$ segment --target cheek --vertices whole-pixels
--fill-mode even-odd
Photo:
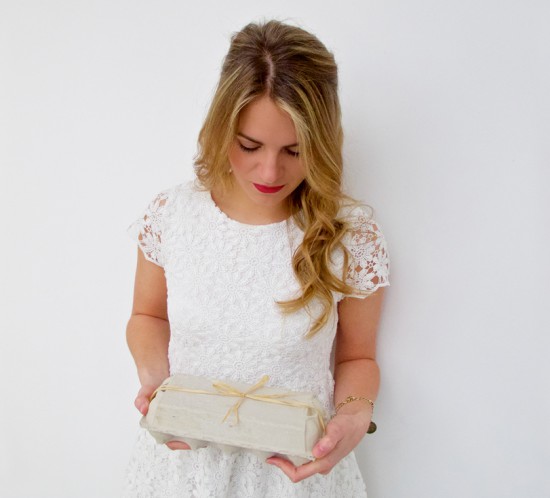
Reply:
[[[238,147],[232,147],[228,155],[229,160],[231,167],[233,171],[241,172],[245,172],[253,167],[253,158],[248,154],[238,149]]]
[[[299,181],[304,180],[306,176],[306,173],[305,168],[302,164],[298,164],[295,170],[296,171],[295,176],[296,180]]]

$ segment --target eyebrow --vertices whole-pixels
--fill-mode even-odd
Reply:
[[[259,145],[264,145],[263,143],[259,141],[240,132],[238,132],[237,135],[246,139]],[[298,143],[294,143],[289,145],[283,146],[283,148],[286,148],[295,147],[299,145]]]

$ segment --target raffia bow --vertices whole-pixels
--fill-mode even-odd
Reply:
[[[276,404],[300,408],[307,408],[313,410],[316,414],[321,427],[325,432],[325,425],[322,412],[316,406],[291,399],[284,399],[290,397],[293,393],[265,394],[252,394],[265,385],[270,378],[265,374],[257,383],[245,391],[241,391],[235,387],[227,383],[220,381],[216,381],[212,385],[216,391],[209,391],[198,389],[185,388],[180,386],[162,385],[155,390],[151,396],[150,400],[151,402],[159,391],[173,391],[189,393],[236,397],[240,398],[234,405],[230,407],[223,418],[222,422],[223,424],[232,413],[235,417],[237,424],[239,423],[239,409],[245,399],[249,399]]]

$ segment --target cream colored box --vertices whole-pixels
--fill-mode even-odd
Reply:
[[[156,392],[146,416],[139,423],[148,430],[159,444],[174,440],[184,441],[193,449],[213,445],[229,451],[239,448],[245,448],[256,453],[262,459],[275,455],[285,457],[297,465],[313,460],[312,448],[323,434],[326,417],[321,406],[313,394],[263,386],[269,378],[265,375],[256,385],[227,381],[222,381],[182,374],[177,374],[165,380]]]

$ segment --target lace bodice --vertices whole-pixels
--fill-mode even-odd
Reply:
[[[333,410],[333,378],[330,369],[331,352],[336,331],[337,317],[335,311],[325,326],[311,340],[304,337],[311,325],[311,317],[305,309],[287,316],[281,313],[276,301],[296,297],[300,289],[291,266],[292,254],[301,242],[303,233],[292,219],[267,225],[247,225],[228,218],[215,204],[208,191],[197,190],[192,183],[184,183],[162,191],[150,202],[144,214],[128,227],[129,234],[137,241],[146,259],[164,268],[167,284],[168,315],[171,329],[169,356],[171,373],[179,372],[216,378],[254,383],[265,373],[270,377],[268,385],[315,393],[329,415]],[[389,262],[385,240],[378,224],[368,219],[362,208],[353,208],[347,215],[353,227],[344,240],[352,257],[347,270],[347,282],[361,291],[371,291],[388,284]],[[343,254],[338,253],[333,256],[334,274],[342,275]],[[310,308],[313,316],[322,309],[320,303],[315,300]],[[302,487],[312,486],[315,479],[307,479]],[[345,296],[334,293],[334,301],[338,302]],[[279,496],[311,496],[286,494]]]

